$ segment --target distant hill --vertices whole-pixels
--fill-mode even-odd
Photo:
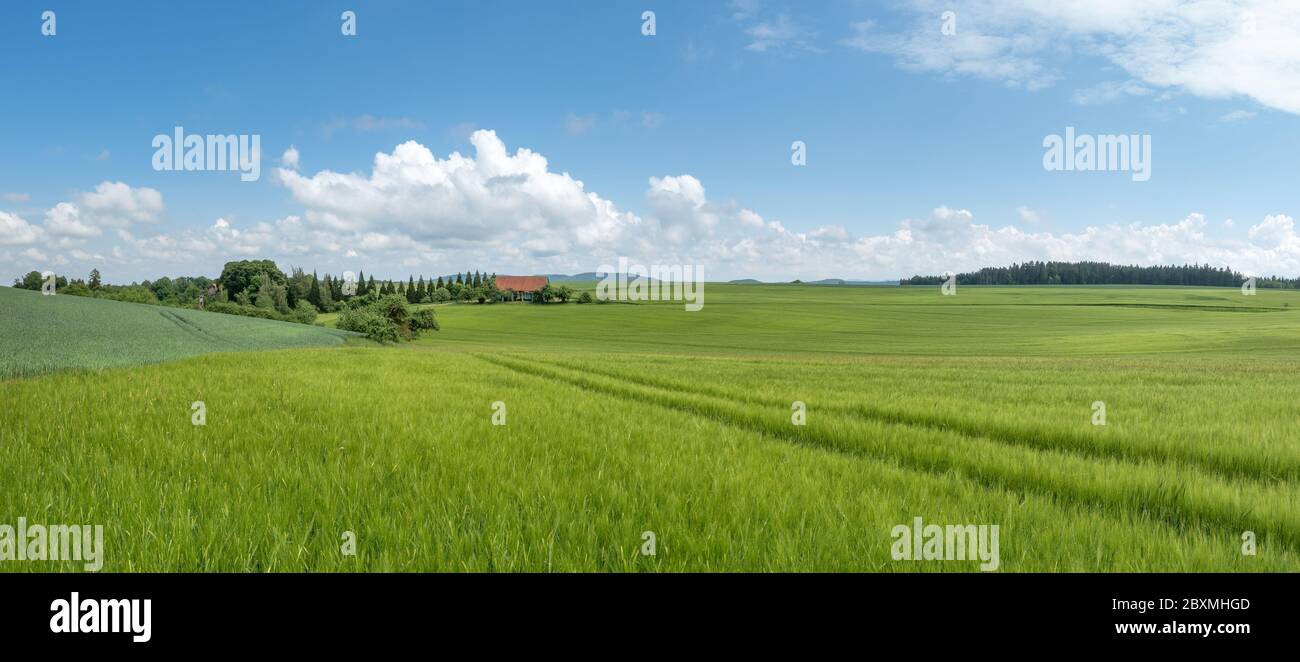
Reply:
[[[65,369],[95,369],[165,361],[208,353],[335,345],[356,334],[322,327],[193,310],[58,294],[49,297],[35,291],[0,287],[0,337],[5,338],[6,353],[0,354],[0,377],[33,374]]]
[[[864,280],[850,280],[834,278],[803,282],[803,284],[814,285],[844,285],[867,286],[899,286],[899,280],[893,280],[874,281]]]
[[[552,281],[596,281],[602,278],[594,272],[585,272],[578,274],[571,275],[557,274],[545,274]]]
[[[601,281],[606,276],[597,272],[585,272],[573,275],[555,274],[547,274],[546,276],[553,282],[576,282]],[[629,281],[637,279],[639,276],[632,274],[626,276]],[[650,279],[654,281],[659,279]]]
[[[898,286],[900,280],[883,280],[879,281],[863,280],[853,280],[832,278],[815,281],[802,282],[802,284],[819,285],[847,285]],[[605,276],[596,272],[585,272],[571,275],[561,274],[545,274],[553,282],[578,282],[599,281]],[[765,284],[761,280],[750,278],[742,278],[726,281],[730,284]],[[635,274],[628,279],[636,279]]]

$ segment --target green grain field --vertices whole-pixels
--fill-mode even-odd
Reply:
[[[0,519],[105,525],[105,571],[979,571],[975,561],[899,561],[891,557],[891,528],[921,516],[927,523],[1000,525],[1000,571],[1300,571],[1300,292],[1209,288],[1073,287],[962,288],[951,298],[938,289],[709,284],[703,311],[686,313],[680,303],[437,305],[442,331],[396,347],[350,342],[326,329],[102,301],[43,301],[38,295],[1,288],[0,385]],[[162,314],[178,314],[228,345],[165,339],[193,334]],[[78,571],[80,564],[53,562],[0,563],[0,570]],[[206,426],[190,423],[194,401],[206,403]],[[356,535],[356,556],[339,552],[345,530]],[[640,553],[646,531],[656,534],[655,556]],[[806,406],[806,426],[791,423],[794,402]],[[1242,554],[1242,533],[1258,540],[1257,554]],[[505,404],[505,425],[492,425],[497,402]],[[1106,425],[1093,425],[1097,402],[1105,405]]]
[[[214,352],[230,352],[338,345],[356,334],[318,327],[192,310],[63,295],[44,296],[40,292],[0,287],[0,377],[37,374],[62,369],[95,369],[165,361]]]

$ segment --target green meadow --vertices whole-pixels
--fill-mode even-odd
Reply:
[[[0,486],[0,521],[105,525],[104,571],[750,571],[978,572],[978,561],[895,561],[890,529],[920,516],[926,523],[1000,526],[1000,571],[1294,571],[1300,569],[1300,376],[1300,292],[1262,289],[1248,297],[1231,288],[1071,287],[959,287],[956,297],[941,297],[939,288],[708,284],[703,311],[687,312],[680,303],[436,305],[442,331],[389,347],[349,339],[335,330],[147,306],[0,290]],[[78,571],[76,562],[0,562],[0,570]],[[356,555],[341,554],[344,532],[355,534]],[[206,407],[206,425],[192,425],[191,405]],[[642,554],[644,532],[654,532],[655,555]],[[1254,534],[1255,555],[1243,554],[1243,532]]]

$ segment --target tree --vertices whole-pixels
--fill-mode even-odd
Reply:
[[[95,268],[90,272],[89,281],[89,289],[93,291],[99,290],[102,285],[101,275],[97,268]]]
[[[323,311],[322,304],[322,295],[319,280],[316,272],[313,272],[306,300],[319,310]]]
[[[445,287],[441,276],[439,276],[438,275],[435,290],[438,289]]]
[[[176,293],[176,289],[172,280],[165,276],[152,282],[149,287],[156,297],[161,301],[167,301],[175,297]]]
[[[291,267],[291,274],[288,280],[287,289],[288,303],[289,309],[296,309],[298,301],[306,301],[310,287],[310,281],[302,268],[296,267]]]
[[[330,279],[330,289],[332,300],[336,302],[342,302],[345,298],[343,290],[343,281],[341,277]]]
[[[460,273],[458,272],[456,276],[456,280],[455,281],[457,285],[463,284],[462,278]]]
[[[416,303],[418,300],[415,285],[414,277],[410,275],[407,287],[405,291],[405,296],[408,303]]]
[[[251,288],[255,290],[261,285],[261,278],[269,279],[272,284],[285,284],[286,280],[284,274],[272,260],[240,260],[226,263],[219,280],[221,287],[234,297]]]
[[[273,286],[270,279],[265,279],[260,282],[260,285],[254,298],[254,304],[259,308],[275,308],[275,303],[273,291]]]
[[[556,297],[556,293],[554,287],[548,283],[534,293],[534,302],[544,303]]]
[[[15,279],[14,286],[16,288],[39,291],[44,281],[40,272],[36,271],[31,271],[26,274],[20,279]]]
[[[356,295],[364,295],[368,292],[364,272],[359,270],[357,278],[357,284]]]

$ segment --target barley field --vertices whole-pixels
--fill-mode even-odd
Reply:
[[[207,353],[337,345],[355,333],[276,321],[176,308],[63,295],[44,296],[39,292],[0,286],[0,348],[0,377],[35,374],[64,369],[93,369],[164,361]]]
[[[23,307],[17,329],[58,328],[65,357],[42,365],[75,369],[36,375],[14,368],[0,385],[0,483],[7,487],[0,518],[105,525],[105,571],[749,571],[978,572],[976,561],[895,561],[890,528],[913,522],[1000,525],[1000,571],[1294,571],[1300,568],[1300,441],[1295,422],[1300,389],[1300,292],[1260,290],[1256,297],[1221,288],[1064,287],[964,288],[946,298],[935,288],[708,285],[704,310],[686,313],[680,303],[438,305],[442,330],[405,345],[374,346],[327,335],[330,346],[179,356],[161,342],[107,360],[93,339],[159,315],[156,308],[106,302],[73,321],[43,322],[55,308]],[[40,345],[40,335],[4,333],[5,365],[31,365],[13,357]],[[0,570],[77,571],[78,564],[51,561],[0,566]],[[1242,533],[1250,531],[1259,542],[1256,555],[1242,554]],[[355,534],[356,556],[339,553],[343,532]],[[191,404],[206,403],[206,425],[192,425]],[[656,554],[641,554],[645,532],[654,533]]]

